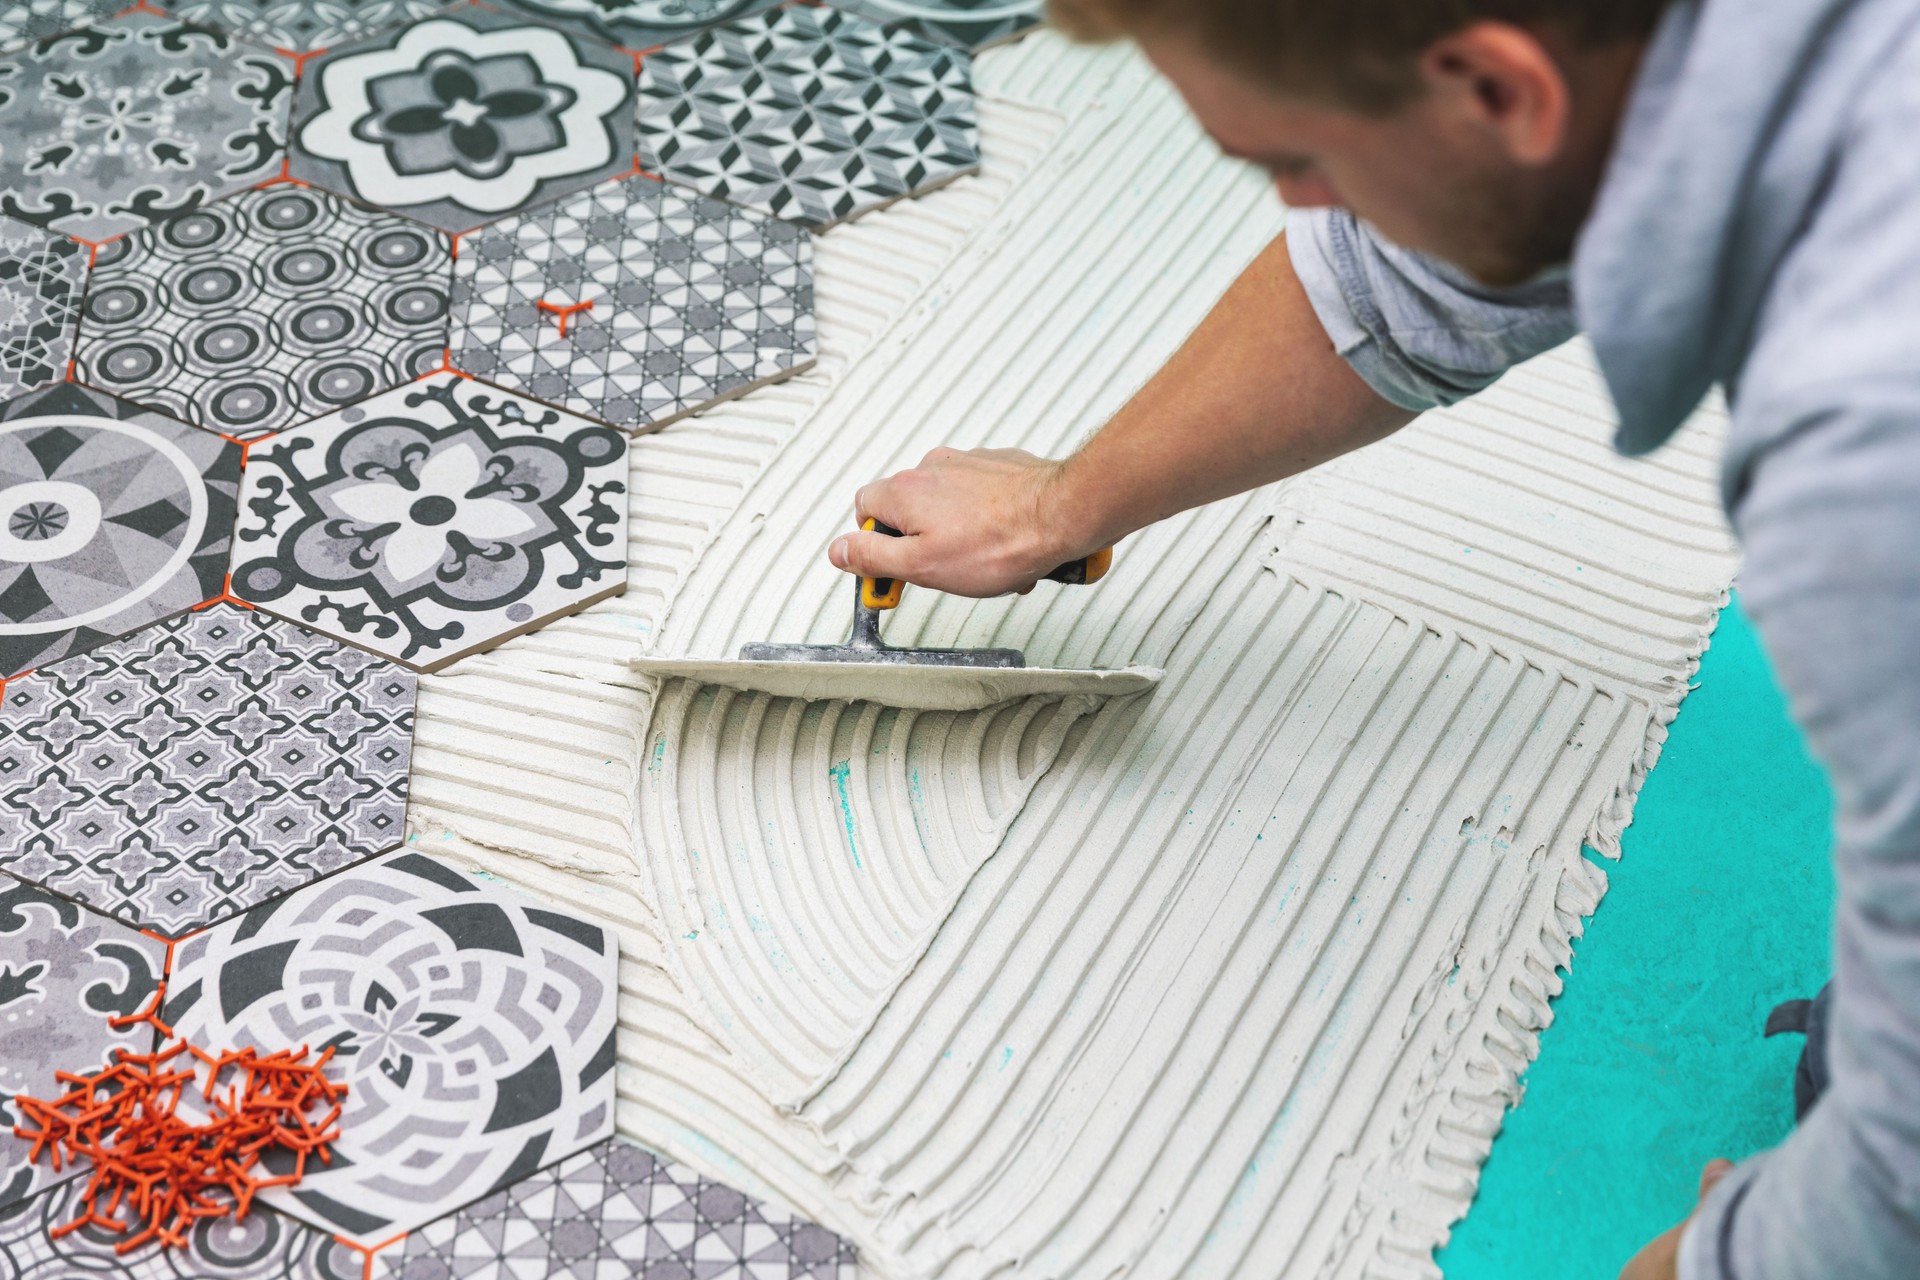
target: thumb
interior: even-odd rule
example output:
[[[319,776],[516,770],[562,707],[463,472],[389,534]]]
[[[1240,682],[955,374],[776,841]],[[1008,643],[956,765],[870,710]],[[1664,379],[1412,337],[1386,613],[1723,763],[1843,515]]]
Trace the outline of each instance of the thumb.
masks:
[[[911,537],[894,537],[876,532],[857,531],[840,536],[830,545],[828,557],[835,567],[860,576],[910,578],[911,574],[915,539]]]
[[[1703,1200],[1717,1183],[1735,1168],[1734,1162],[1723,1157],[1709,1162],[1703,1169],[1700,1181],[1699,1194]]]

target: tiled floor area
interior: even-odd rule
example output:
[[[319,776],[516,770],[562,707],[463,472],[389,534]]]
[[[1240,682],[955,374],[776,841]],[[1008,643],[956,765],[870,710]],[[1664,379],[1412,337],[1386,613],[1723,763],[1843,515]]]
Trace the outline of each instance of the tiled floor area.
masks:
[[[435,671],[624,589],[630,435],[807,368],[814,356],[812,236],[825,227],[947,182],[980,161],[968,50],[1033,25],[1039,3],[771,5],[765,0],[243,0],[18,0],[0,7],[0,572],[0,1112],[151,1042],[147,1025],[109,1026],[161,995],[174,1031],[209,1049],[327,1046],[350,1096],[333,1165],[266,1195],[245,1220],[203,1220],[180,1257],[152,1245],[121,1256],[95,1227],[56,1238],[83,1186],[0,1128],[0,1273],[216,1277],[853,1276],[853,1251],[842,1238],[612,1137],[617,944],[603,927],[414,852],[404,843],[417,671]]]

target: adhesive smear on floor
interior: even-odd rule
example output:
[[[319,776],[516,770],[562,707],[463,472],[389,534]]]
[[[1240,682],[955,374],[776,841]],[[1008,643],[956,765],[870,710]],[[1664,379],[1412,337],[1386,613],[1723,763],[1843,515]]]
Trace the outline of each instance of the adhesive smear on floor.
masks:
[[[1611,455],[1609,407],[1583,351],[1536,360],[1484,396],[1313,475],[1178,518],[1124,543],[1107,582],[982,603],[912,591],[888,630],[894,644],[1014,645],[1045,666],[1165,667],[1166,680],[1146,698],[1053,697],[958,713],[791,699],[628,673],[631,655],[726,656],[746,639],[837,641],[846,627],[846,584],[821,559],[858,483],[944,443],[1068,450],[1158,366],[1283,220],[1259,176],[1220,158],[1138,58],[1039,35],[981,58],[986,165],[980,175],[829,232],[818,244],[821,358],[814,371],[634,442],[630,592],[422,683],[412,839],[601,917],[622,933],[620,1129],[708,1173],[789,1202],[858,1241],[867,1270],[880,1277],[1417,1277],[1466,1204],[1582,924],[1606,885],[1581,844],[1611,854],[1722,603],[1736,560],[1715,502],[1716,415],[1646,462]]]

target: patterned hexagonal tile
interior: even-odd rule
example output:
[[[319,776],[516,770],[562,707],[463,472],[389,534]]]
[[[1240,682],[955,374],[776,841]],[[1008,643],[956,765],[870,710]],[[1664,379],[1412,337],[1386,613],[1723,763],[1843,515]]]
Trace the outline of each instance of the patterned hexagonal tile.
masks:
[[[779,4],[783,0],[498,0],[501,7],[581,32],[625,49],[641,51],[686,37],[712,26],[760,13]]]
[[[563,204],[463,237],[454,283],[455,313],[449,358],[460,370],[630,429],[656,426],[811,366],[815,350],[811,237],[803,228],[695,194],[681,194],[646,176],[600,186]]]
[[[975,171],[981,158],[968,54],[895,27],[887,27],[831,9],[797,5],[715,28],[643,58],[639,76],[638,143],[641,167],[719,197],[818,229]]]
[[[827,0],[834,7],[883,23],[897,23],[928,39],[975,51],[1020,36],[1044,21],[1045,0]]]
[[[155,1032],[146,1024],[117,1029],[108,1020],[145,1008],[164,972],[166,944],[29,885],[0,877],[0,1209],[81,1173],[76,1167],[55,1171],[48,1160],[28,1163],[31,1144],[13,1135],[10,1099],[19,1093],[46,1099],[64,1090],[55,1073],[88,1070],[110,1063],[114,1048],[151,1052]]]
[[[0,707],[0,869],[170,937],[204,926],[382,851],[401,840],[410,760],[415,677],[389,663],[295,626],[225,604],[180,617],[8,683]]]
[[[460,8],[360,42],[331,49],[305,65],[293,117],[290,173],[298,179],[409,215],[450,231],[467,230],[632,169],[632,59],[597,41],[484,8]]]
[[[301,1185],[264,1193],[273,1208],[369,1246],[443,1216],[609,1136],[613,1125],[617,943],[606,930],[419,855],[405,852],[355,868],[176,945],[164,1016],[183,1037],[214,1050],[328,1045],[336,1051],[327,1073],[350,1086],[331,1162],[325,1169],[309,1164]]]
[[[613,1138],[410,1234],[401,1242],[372,1256],[371,1280],[419,1280],[424,1277],[461,1277],[465,1280],[517,1280],[521,1277],[679,1276],[718,1280],[853,1280],[858,1272],[851,1243],[775,1204],[759,1201],[656,1156],[624,1139]]]
[[[11,219],[0,218],[0,398],[42,389],[65,378],[72,354],[82,292],[86,281],[88,253],[83,246],[68,237],[47,233]]]
[[[621,432],[452,374],[400,388],[257,445],[250,454],[230,588],[238,598],[428,672],[625,589],[626,436]]]
[[[181,19],[215,27],[276,49],[303,53],[359,40],[448,7],[452,0],[173,0],[166,8]]]
[[[277,184],[198,209],[102,247],[95,258],[77,349],[76,376],[94,386],[236,438],[251,439],[342,407],[442,367],[447,337],[451,244],[444,234],[404,218],[312,189]]]
[[[0,138],[0,213],[96,243],[257,183],[278,172],[294,82],[292,63],[220,33],[141,10],[39,42],[0,59]]]
[[[0,679],[88,649],[220,594],[232,533],[240,468],[239,446],[173,420],[63,382],[46,391],[0,405]]]
[[[120,0],[8,0],[0,9],[0,52],[89,24],[128,6]]]

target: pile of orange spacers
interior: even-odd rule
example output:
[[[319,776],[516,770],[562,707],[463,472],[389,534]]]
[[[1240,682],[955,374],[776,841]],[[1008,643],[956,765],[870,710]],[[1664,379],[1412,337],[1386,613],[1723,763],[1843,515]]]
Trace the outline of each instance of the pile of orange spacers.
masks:
[[[80,1215],[51,1232],[56,1239],[89,1226],[127,1237],[114,1246],[120,1255],[154,1240],[184,1248],[197,1221],[230,1214],[244,1219],[259,1191],[300,1182],[310,1155],[330,1164],[347,1085],[329,1081],[322,1072],[333,1055],[331,1046],[309,1063],[307,1047],[262,1055],[253,1048],[215,1054],[183,1041],[158,1017],[166,986],[163,982],[145,1011],[109,1021],[117,1029],[144,1023],[156,1028],[166,1046],[146,1055],[117,1049],[115,1063],[91,1074],[55,1073],[67,1092],[48,1100],[18,1094],[13,1101],[27,1121],[13,1131],[32,1144],[30,1160],[49,1154],[55,1171],[85,1159],[94,1169],[82,1191]],[[270,1148],[293,1153],[291,1172],[267,1177],[261,1161]],[[198,1094],[184,1119],[177,1110],[196,1085]]]

